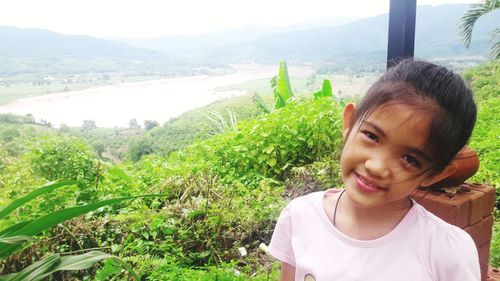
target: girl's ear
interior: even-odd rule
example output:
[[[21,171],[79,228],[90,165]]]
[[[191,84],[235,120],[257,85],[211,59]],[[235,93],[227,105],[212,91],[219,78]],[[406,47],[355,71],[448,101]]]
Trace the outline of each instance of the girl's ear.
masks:
[[[351,128],[350,124],[352,115],[353,115],[355,109],[355,105],[354,103],[350,103],[346,105],[343,112],[343,135],[344,139],[347,137],[348,133]]]
[[[456,163],[452,162],[447,166],[446,166],[444,170],[439,173],[424,180],[420,185],[424,187],[427,187],[439,182],[444,179],[448,177],[456,171],[457,167]]]

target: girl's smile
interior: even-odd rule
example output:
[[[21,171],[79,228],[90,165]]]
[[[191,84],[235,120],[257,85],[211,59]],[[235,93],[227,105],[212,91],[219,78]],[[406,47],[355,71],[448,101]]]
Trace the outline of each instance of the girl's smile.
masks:
[[[360,188],[366,192],[374,192],[381,191],[384,189],[383,188],[375,183],[374,182],[374,181],[366,177],[360,175],[355,172],[354,173],[354,174],[357,178],[357,183]]]

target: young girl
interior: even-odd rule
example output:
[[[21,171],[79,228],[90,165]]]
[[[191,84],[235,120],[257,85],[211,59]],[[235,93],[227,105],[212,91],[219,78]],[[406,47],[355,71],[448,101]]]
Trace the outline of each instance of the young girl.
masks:
[[[357,107],[351,104],[346,106],[343,116],[344,126],[343,134],[345,142],[340,161],[344,190],[332,189],[307,195],[291,201],[280,215],[269,248],[270,253],[282,263],[280,280],[338,280],[342,281],[357,280],[416,280],[467,281],[480,280],[479,260],[474,242],[466,232],[445,222],[426,210],[409,197],[416,188],[429,186],[445,178],[456,169],[451,160],[466,143],[472,132],[476,117],[476,108],[470,91],[459,76],[446,68],[420,61],[406,60],[391,69],[372,86]]]

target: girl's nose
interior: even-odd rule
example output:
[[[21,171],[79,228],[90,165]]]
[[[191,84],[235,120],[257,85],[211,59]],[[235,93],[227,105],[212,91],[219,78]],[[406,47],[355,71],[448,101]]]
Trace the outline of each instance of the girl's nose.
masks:
[[[384,178],[388,177],[390,174],[390,172],[387,166],[387,161],[382,159],[369,159],[365,161],[365,167],[368,173],[373,176],[375,177]]]

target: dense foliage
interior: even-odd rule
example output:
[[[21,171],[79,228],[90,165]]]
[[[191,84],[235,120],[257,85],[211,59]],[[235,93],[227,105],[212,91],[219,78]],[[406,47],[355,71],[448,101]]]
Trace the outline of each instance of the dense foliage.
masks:
[[[479,171],[469,181],[484,183],[489,183],[497,188],[496,204],[495,219],[491,244],[490,261],[494,266],[499,267],[500,263],[500,229],[500,151],[498,141],[500,134],[500,127],[498,126],[500,118],[500,62],[495,61],[467,71],[463,75],[464,79],[470,83],[473,90],[478,107],[478,119],[469,145],[477,151],[480,159],[480,166]]]
[[[341,137],[340,104],[330,97],[316,98],[298,98],[268,114],[262,114],[249,97],[239,97],[237,102],[225,108],[219,101],[208,109],[197,110],[148,131],[135,127],[122,132],[94,129],[87,131],[72,129],[57,130],[34,124],[0,123],[0,205],[5,205],[33,191],[34,187],[51,180],[76,179],[80,184],[60,188],[23,206],[0,222],[0,230],[19,221],[33,219],[54,211],[107,199],[160,193],[162,197],[146,197],[102,207],[41,232],[37,240],[28,242],[21,251],[0,262],[0,274],[16,272],[49,254],[82,254],[88,249],[96,249],[118,256],[131,265],[143,280],[171,279],[176,280],[276,280],[279,266],[264,252],[280,210],[290,198],[307,192],[339,185],[338,160],[342,143]],[[465,72],[464,77],[473,87],[479,107],[478,122],[470,145],[480,153],[482,167],[472,181],[489,183],[498,186],[498,100],[499,65],[493,63]],[[54,273],[54,280],[85,279],[92,275],[93,280],[121,280],[129,277],[117,261],[110,259],[86,271]],[[237,127],[224,133],[218,132],[206,115],[215,108],[221,113],[231,109],[238,117]],[[124,161],[114,162],[102,157],[113,146],[129,142],[129,151],[123,151]],[[498,218],[495,223],[492,249],[498,248],[500,241]],[[491,264],[500,266],[500,255],[492,250]],[[105,147],[98,153],[99,144]]]

